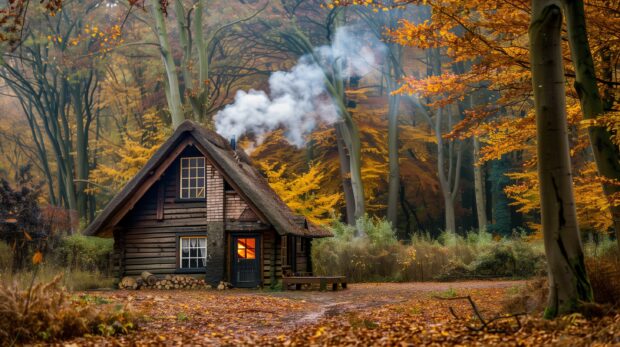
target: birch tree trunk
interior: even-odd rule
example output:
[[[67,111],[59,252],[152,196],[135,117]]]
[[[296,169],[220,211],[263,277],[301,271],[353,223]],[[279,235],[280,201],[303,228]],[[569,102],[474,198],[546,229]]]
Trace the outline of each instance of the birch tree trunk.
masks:
[[[347,148],[344,142],[342,131],[343,124],[337,122],[334,126],[340,165],[340,171],[342,179],[343,190],[345,202],[346,220],[348,225],[355,226],[355,202],[351,183],[350,164],[350,159]]]
[[[182,104],[177,73],[176,70],[177,68],[173,58],[165,21],[161,5],[159,0],[149,0],[151,7],[152,15],[155,21],[155,25],[156,33],[160,47],[160,52],[166,72],[168,92],[167,97],[168,104],[171,115],[173,127],[176,128],[184,121],[184,116],[182,110]]]
[[[593,59],[588,41],[583,1],[575,0],[562,0],[566,16],[569,42],[573,64],[576,76],[574,86],[579,97],[584,118],[590,120],[594,120],[605,112],[604,104],[597,84]],[[588,129],[591,146],[599,174],[606,178],[613,180],[620,180],[620,150],[611,139],[611,133],[602,125],[592,125]],[[610,206],[619,249],[620,247],[620,206]],[[611,199],[612,194],[620,192],[620,187],[613,184],[603,184],[604,193]]]
[[[549,287],[549,295],[545,318],[551,318],[573,312],[578,308],[580,302],[592,301],[592,291],[586,272],[574,201],[568,139],[567,132],[564,71],[562,63],[561,40],[562,12],[554,0],[532,0],[532,17],[529,31],[532,78],[536,112],[538,168],[540,191],[542,226],[548,265]]]

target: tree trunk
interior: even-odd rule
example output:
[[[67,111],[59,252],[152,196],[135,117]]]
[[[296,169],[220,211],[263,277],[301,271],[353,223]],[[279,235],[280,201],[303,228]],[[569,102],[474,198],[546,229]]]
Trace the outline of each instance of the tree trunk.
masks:
[[[87,204],[86,183],[89,174],[88,159],[88,134],[84,122],[84,108],[89,106],[82,103],[82,93],[88,92],[88,90],[82,90],[82,84],[81,83],[71,88],[71,90],[75,122],[76,144],[75,148],[76,158],[75,177],[77,178],[76,189],[76,208],[79,220],[87,220]]]
[[[357,221],[365,216],[365,200],[361,170],[362,163],[361,160],[361,141],[358,127],[352,119],[350,115],[348,115],[343,122],[344,126],[344,137],[347,147],[349,155],[351,184],[352,188],[355,206],[355,220]],[[366,232],[360,229],[359,224],[357,227],[358,235],[362,235]]]
[[[336,123],[335,126],[336,139],[340,165],[340,171],[342,179],[344,197],[345,201],[346,218],[347,224],[354,226],[355,224],[355,204],[352,187],[351,185],[349,156],[342,136],[342,131],[343,123]]]
[[[456,222],[454,204],[454,198],[453,200],[450,193],[448,196],[444,196],[445,214],[445,219],[446,231],[452,232],[456,233]]]
[[[390,222],[393,228],[396,228],[398,224],[398,202],[400,187],[400,177],[399,154],[398,137],[399,139],[398,126],[398,118],[400,99],[399,95],[392,95],[393,89],[392,83],[388,82],[389,103],[388,118],[388,159],[389,173],[388,188],[387,211],[387,218]],[[386,78],[391,79],[391,77]]]
[[[561,46],[562,11],[553,1],[543,0],[534,0],[532,7],[532,18],[529,31],[532,78],[536,112],[538,168],[540,191],[542,226],[548,264],[549,290],[548,306],[545,312],[545,318],[551,318],[576,311],[581,301],[592,302],[592,291],[586,272],[574,201],[567,129],[565,96]]]
[[[583,1],[575,0],[563,0],[567,23],[568,36],[572,59],[576,77],[574,85],[580,100],[584,119],[594,120],[605,112],[604,104],[597,84],[593,59],[588,41]],[[588,129],[591,146],[599,174],[604,177],[616,181],[620,180],[620,150],[611,139],[611,134],[604,125],[591,125]],[[620,213],[620,206],[611,205],[611,212],[614,222],[614,227],[619,248],[620,248]],[[620,187],[613,184],[603,184],[604,192],[610,201],[613,194],[620,192]]]
[[[480,157],[480,143],[478,137],[474,135],[473,140],[474,174],[475,197],[478,225],[479,231],[485,232],[487,228],[486,200],[485,179],[483,169],[483,164],[479,163]]]
[[[166,72],[168,91],[168,102],[169,110],[171,114],[172,122],[174,128],[178,127],[184,120],[180,90],[176,68],[177,68],[173,58],[168,36],[165,20],[159,0],[149,0],[153,17],[155,21],[155,26],[156,32],[160,46],[160,52]]]

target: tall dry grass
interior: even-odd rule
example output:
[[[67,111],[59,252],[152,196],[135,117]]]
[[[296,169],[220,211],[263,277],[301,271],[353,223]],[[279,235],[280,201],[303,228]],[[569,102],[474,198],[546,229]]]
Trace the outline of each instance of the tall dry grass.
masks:
[[[36,267],[35,283],[44,283],[51,282],[56,276],[61,275],[59,285],[71,291],[114,287],[114,279],[107,264],[109,254],[111,250],[111,241],[94,238],[87,238],[83,236],[73,236],[59,241],[55,247],[47,251],[42,264],[35,266],[29,265],[19,271],[13,271],[12,266],[12,248],[0,240],[0,282],[15,284],[18,288],[23,289],[29,286]]]
[[[509,238],[494,239],[490,233],[472,231],[465,236],[444,232],[435,240],[427,234],[420,234],[413,236],[409,243],[398,241],[389,223],[379,219],[366,218],[360,221],[366,232],[368,237],[358,238],[354,237],[354,228],[337,222],[330,228],[336,237],[313,241],[312,254],[313,267],[317,274],[335,274],[346,275],[352,282],[373,281],[410,281],[449,280],[473,278],[506,277],[529,277],[544,271],[544,251],[541,242],[529,242],[523,235],[517,234]]]
[[[48,282],[40,282],[24,289],[15,284],[0,282],[0,345],[11,345],[41,340],[50,341],[88,334],[113,335],[127,332],[135,327],[136,317],[122,306],[108,304],[102,305],[94,305],[85,301],[75,300],[69,294],[61,285],[61,275]]]

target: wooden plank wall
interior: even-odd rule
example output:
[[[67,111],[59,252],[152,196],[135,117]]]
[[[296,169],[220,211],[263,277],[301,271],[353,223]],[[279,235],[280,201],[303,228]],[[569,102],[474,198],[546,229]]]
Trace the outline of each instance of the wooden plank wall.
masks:
[[[124,244],[124,275],[138,275],[143,271],[148,271],[155,274],[173,274],[178,267],[177,250],[177,235],[181,233],[189,235],[206,235],[206,217],[207,207],[205,201],[184,201],[178,199],[178,183],[179,159],[177,159],[167,171],[160,181],[151,188],[134,208],[121,222],[122,230],[119,234]],[[163,220],[158,220],[161,215],[161,210],[158,217],[158,205],[157,192],[160,184],[164,184]],[[193,148],[188,148],[181,156],[198,155]]]
[[[307,241],[301,237],[295,237],[296,243],[295,241],[296,253],[296,267],[295,272],[308,272],[308,259],[307,248],[306,250],[307,244],[302,247],[302,243]]]
[[[178,199],[178,179],[180,160],[177,158],[157,184],[152,187],[119,224],[119,229],[115,234],[115,253],[114,258],[115,270],[122,276],[128,275],[133,276],[139,275],[142,271],[148,271],[154,274],[174,274],[178,267],[177,238],[179,234],[194,235],[206,235],[207,227],[207,203],[203,201],[185,201]],[[235,221],[248,206],[236,192],[227,191],[225,195],[226,200],[225,211],[226,218],[237,231],[262,232],[262,272],[263,285],[267,286],[271,285],[273,275],[279,281],[282,275],[282,239],[273,229],[265,230],[261,227],[262,231],[253,228],[240,228],[241,224],[249,226],[256,223],[243,223]],[[307,258],[305,252],[301,252],[301,238],[296,238],[298,271],[306,271]],[[195,148],[187,148],[180,157],[201,155]],[[227,248],[225,257],[229,258],[229,249]]]
[[[263,232],[263,271],[263,286],[270,286],[272,283],[272,276],[275,275],[276,281],[282,278],[282,259],[280,249],[281,237],[273,230]],[[275,269],[272,269],[272,265],[275,265]]]

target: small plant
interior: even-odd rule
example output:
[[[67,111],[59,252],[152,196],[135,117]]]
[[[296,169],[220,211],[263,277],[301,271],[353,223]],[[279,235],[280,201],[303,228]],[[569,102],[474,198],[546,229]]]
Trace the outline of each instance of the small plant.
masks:
[[[99,305],[108,304],[110,303],[110,301],[104,297],[88,295],[89,294],[85,294],[73,299],[76,301],[78,301],[82,303]]]
[[[189,318],[185,312],[182,311],[177,314],[177,321],[181,322],[188,321],[189,319]]]
[[[352,328],[357,329],[363,328],[366,329],[374,329],[380,326],[376,323],[366,318],[359,317],[357,314],[352,313],[347,315],[347,318],[349,323]]]
[[[454,298],[458,296],[458,295],[455,289],[451,287],[450,288],[438,294],[437,296],[443,298]]]

